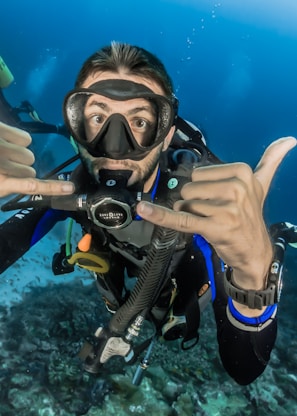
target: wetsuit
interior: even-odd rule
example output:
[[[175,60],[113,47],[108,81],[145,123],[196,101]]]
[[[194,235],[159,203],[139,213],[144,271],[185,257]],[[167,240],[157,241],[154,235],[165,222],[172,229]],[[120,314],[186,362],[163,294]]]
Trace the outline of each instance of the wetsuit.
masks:
[[[202,236],[181,236],[167,272],[168,280],[156,303],[154,312],[156,315],[165,308],[172,293],[172,284],[177,285],[178,293],[173,304],[173,310],[176,315],[187,315],[188,330],[197,332],[199,324],[199,307],[197,310],[197,293],[206,285],[210,285],[211,296],[217,327],[217,338],[222,362],[227,372],[240,384],[244,385],[252,382],[263,372],[269,360],[270,354],[276,339],[277,325],[275,316],[276,306],[268,307],[260,318],[246,318],[236,311],[231,300],[227,298],[223,285],[224,266],[213,249]],[[82,227],[83,233],[90,233],[92,237],[92,250],[107,256],[110,266],[109,272],[103,276],[97,275],[97,283],[99,291],[105,297],[111,309],[116,308],[126,301],[123,292],[125,275],[136,277],[144,262],[151,242],[153,225],[138,218],[121,230],[105,230],[97,226],[82,212],[71,212],[42,208],[35,208],[19,212],[0,226],[0,272],[2,272],[20,257],[52,228],[56,222],[72,216]],[[78,168],[70,179],[76,182],[78,177],[82,190],[91,185],[92,180],[82,168]],[[151,198],[159,202],[162,196],[158,196],[158,189],[161,185],[156,182],[154,186],[156,195]]]

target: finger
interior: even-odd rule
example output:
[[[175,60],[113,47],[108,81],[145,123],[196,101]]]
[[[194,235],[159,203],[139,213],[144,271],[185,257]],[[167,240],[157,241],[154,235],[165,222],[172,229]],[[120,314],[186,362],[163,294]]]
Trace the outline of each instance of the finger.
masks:
[[[203,220],[201,217],[184,212],[176,212],[166,208],[153,204],[146,202],[140,201],[136,208],[138,214],[144,219],[154,224],[178,231],[190,233],[200,233],[200,228],[202,224]]]
[[[35,160],[34,154],[28,149],[12,143],[7,142],[4,140],[0,138],[0,148],[1,152],[0,157],[2,166],[6,160],[8,161],[12,161],[20,163],[25,165],[29,165],[29,166],[33,164]]]
[[[252,175],[253,173],[251,168],[247,164],[240,162],[235,163],[229,163],[218,165],[205,166],[194,169],[192,173],[192,182],[207,181],[218,181],[235,177],[240,177],[243,179],[248,175]]]
[[[174,203],[174,211],[181,211],[189,213],[203,217],[213,217],[220,213],[222,213],[227,204],[230,205],[230,201],[223,199],[215,198],[217,199],[201,200],[194,199],[192,200],[179,200]]]
[[[6,177],[19,178],[33,178],[37,175],[35,169],[30,166],[27,166],[23,164],[10,161],[6,160],[1,160],[0,167],[0,174]],[[0,185],[1,187],[1,182]]]
[[[51,196],[55,195],[59,196],[60,195],[70,194],[74,192],[75,188],[73,183],[64,181],[44,180],[35,179],[31,178],[27,179],[10,178],[8,177],[1,181],[0,192],[1,197],[14,193],[33,195],[38,194]]]
[[[245,183],[242,179],[243,175],[242,174],[239,178],[235,177],[231,177],[223,180],[218,179],[213,181],[201,181],[189,182],[184,185],[181,190],[181,195],[184,200],[213,200],[213,202],[219,204],[223,201],[230,201],[235,199],[237,194],[238,196],[242,189],[246,190],[246,186],[247,180]],[[253,175],[251,170],[250,176]]]
[[[0,123],[0,137],[11,143],[26,147],[30,145],[32,141],[30,134],[23,130],[8,125],[1,122]]]
[[[279,165],[282,161],[285,156],[288,152],[290,150],[296,146],[297,142],[296,138],[292,137],[285,137],[277,140],[272,143],[265,151],[255,170],[255,176],[261,184],[265,195],[267,194],[272,180],[275,173]]]

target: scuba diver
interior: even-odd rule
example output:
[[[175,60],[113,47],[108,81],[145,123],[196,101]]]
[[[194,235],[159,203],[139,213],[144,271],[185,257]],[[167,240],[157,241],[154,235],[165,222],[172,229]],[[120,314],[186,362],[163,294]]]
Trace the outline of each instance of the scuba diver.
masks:
[[[74,184],[76,193],[68,196],[47,197],[38,194],[26,200],[15,199],[2,206],[2,210],[21,208],[19,212],[0,226],[1,258],[1,273],[51,229],[56,222],[69,218],[81,225],[82,236],[73,249],[69,236],[54,257],[52,267],[55,274],[69,273],[77,266],[87,269],[93,274],[98,291],[111,315],[110,321],[97,329],[91,342],[84,345],[81,352],[85,370],[97,375],[103,365],[114,356],[122,356],[127,364],[133,364],[142,352],[147,351],[132,381],[139,385],[154,343],[161,337],[166,340],[180,339],[182,349],[192,348],[199,340],[200,314],[208,303],[212,302],[217,328],[217,338],[222,362],[229,375],[242,385],[251,383],[266,369],[276,337],[277,328],[276,313],[282,285],[282,265],[286,245],[297,241],[297,228],[289,223],[276,224],[270,235],[263,220],[262,208],[273,175],[283,157],[296,143],[295,138],[283,138],[271,144],[254,172],[244,163],[223,164],[208,148],[200,130],[192,126],[178,115],[178,102],[174,94],[172,82],[162,62],[144,48],[113,42],[90,56],[79,71],[74,89],[66,95],[63,106],[65,123],[81,162],[72,172],[62,171],[56,177]],[[138,343],[138,337],[146,320],[153,325],[154,333],[148,340]]]

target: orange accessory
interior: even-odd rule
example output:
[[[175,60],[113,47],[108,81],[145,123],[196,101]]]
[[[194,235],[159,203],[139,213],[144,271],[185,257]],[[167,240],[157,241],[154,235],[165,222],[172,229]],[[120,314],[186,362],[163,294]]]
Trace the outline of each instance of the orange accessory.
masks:
[[[78,245],[78,249],[83,252],[88,252],[90,250],[92,239],[92,235],[88,233],[86,233],[79,242]]]

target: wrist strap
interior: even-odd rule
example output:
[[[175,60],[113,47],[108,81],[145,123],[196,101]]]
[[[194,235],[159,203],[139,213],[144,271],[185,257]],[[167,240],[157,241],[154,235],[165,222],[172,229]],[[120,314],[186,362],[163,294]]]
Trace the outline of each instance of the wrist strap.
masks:
[[[274,260],[271,265],[267,281],[267,288],[263,290],[248,290],[241,288],[234,283],[232,277],[233,272],[231,267],[228,267],[225,273],[224,282],[225,291],[231,298],[239,303],[247,306],[251,309],[261,309],[265,306],[269,306],[274,304],[278,302],[279,300],[281,289],[281,285],[282,265],[278,260]]]

